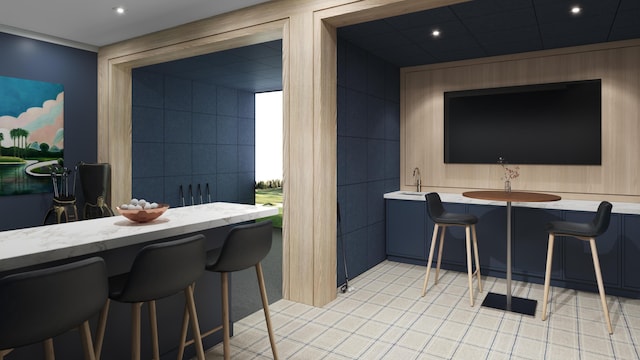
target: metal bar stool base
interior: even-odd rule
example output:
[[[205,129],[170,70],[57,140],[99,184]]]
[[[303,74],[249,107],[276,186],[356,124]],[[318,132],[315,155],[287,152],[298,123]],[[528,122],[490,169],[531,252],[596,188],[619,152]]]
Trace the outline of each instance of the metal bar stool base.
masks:
[[[489,292],[485,298],[482,304],[483,307],[487,307],[522,314],[524,315],[535,316],[535,312],[538,301],[529,299],[512,296],[511,301],[511,306],[512,307],[508,308],[507,303],[507,299],[506,295],[495,293]]]

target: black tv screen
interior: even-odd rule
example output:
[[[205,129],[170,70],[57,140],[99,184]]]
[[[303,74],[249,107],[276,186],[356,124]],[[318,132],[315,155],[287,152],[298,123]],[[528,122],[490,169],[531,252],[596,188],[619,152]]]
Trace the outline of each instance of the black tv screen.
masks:
[[[444,163],[495,164],[501,156],[512,164],[554,164],[577,165],[601,165],[601,80],[591,80],[448,92],[444,92]]]

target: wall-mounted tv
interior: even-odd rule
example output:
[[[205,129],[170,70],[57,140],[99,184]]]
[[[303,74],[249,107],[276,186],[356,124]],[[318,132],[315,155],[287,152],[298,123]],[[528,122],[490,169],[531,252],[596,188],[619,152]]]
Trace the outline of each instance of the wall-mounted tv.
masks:
[[[444,97],[444,163],[495,164],[501,156],[512,164],[601,165],[601,80],[591,80],[445,92]]]

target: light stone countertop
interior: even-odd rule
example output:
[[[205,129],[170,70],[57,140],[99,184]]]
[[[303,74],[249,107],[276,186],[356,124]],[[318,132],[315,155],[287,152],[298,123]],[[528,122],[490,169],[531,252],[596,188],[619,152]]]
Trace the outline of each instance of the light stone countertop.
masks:
[[[0,232],[0,271],[4,271],[72,257],[90,254],[160,239],[248,221],[278,214],[278,208],[242,204],[217,202],[213,203],[167,209],[162,216],[148,223],[135,223],[120,215],[111,217],[34,227]]]
[[[574,200],[568,200],[562,199],[558,201],[548,202],[513,202],[511,206],[549,209],[566,210],[596,212],[600,201]],[[481,205],[507,206],[505,201],[493,201],[469,198],[465,197],[461,194],[447,193],[439,193],[442,201],[450,203],[476,204]],[[404,191],[403,190],[383,194],[385,199],[420,201],[425,201],[425,196],[426,192]],[[612,211],[614,213],[640,215],[640,203],[611,202],[613,206]]]

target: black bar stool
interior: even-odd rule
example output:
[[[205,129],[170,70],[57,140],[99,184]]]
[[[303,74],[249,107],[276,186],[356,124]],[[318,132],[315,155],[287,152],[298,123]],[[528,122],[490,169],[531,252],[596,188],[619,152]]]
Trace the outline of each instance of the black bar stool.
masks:
[[[233,228],[227,236],[222,247],[208,252],[206,270],[221,273],[222,303],[222,325],[202,334],[202,338],[223,329],[223,348],[225,360],[230,359],[229,298],[228,273],[242,270],[255,266],[262,301],[266,324],[269,336],[272,352],[274,359],[278,359],[276,344],[271,322],[266,291],[262,269],[261,262],[271,249],[272,241],[272,223],[270,220],[244,225],[239,225]],[[182,329],[182,339],[186,338],[188,315],[186,311]],[[183,346],[192,343],[190,342],[183,344],[179,350],[179,354],[183,353]]]
[[[606,231],[609,225],[612,208],[612,204],[608,202],[604,201],[600,203],[594,218],[590,223],[580,223],[564,221],[558,221],[550,222],[547,226],[547,230],[549,234],[544,290],[542,317],[543,322],[547,317],[547,306],[550,283],[550,278],[552,266],[554,240],[556,236],[567,236],[576,238],[585,241],[589,241],[591,250],[594,268],[603,310],[609,334],[613,334],[605,293],[595,239]]]
[[[193,293],[193,284],[205,271],[206,259],[203,235],[196,235],[181,239],[144,246],[137,254],[129,273],[109,278],[109,299],[132,304],[132,340],[131,359],[140,360],[140,315],[142,303],[148,303],[153,351],[153,359],[160,359],[159,351],[156,309],[156,300],[164,298],[182,291],[185,295],[187,309],[191,317],[191,325],[195,340],[197,355],[199,360],[204,360],[204,352],[201,340]],[[100,353],[104,337],[109,301],[100,316],[96,342],[96,353]]]
[[[445,232],[447,227],[452,226],[461,226],[465,227],[466,235],[466,247],[467,267],[469,288],[470,304],[474,306],[473,289],[473,274],[477,275],[479,292],[482,292],[482,288],[476,231],[475,225],[478,221],[477,216],[470,214],[466,214],[452,213],[445,211],[438,193],[433,192],[425,195],[426,201],[427,212],[429,216],[434,223],[434,227],[425,278],[422,292],[422,296],[425,296],[432,263],[433,255],[438,234],[440,228],[440,239],[436,269],[435,282],[437,284],[439,275]],[[472,272],[471,239],[472,238],[476,268],[475,272]]]
[[[54,359],[54,351],[52,338],[76,327],[80,330],[85,359],[95,359],[90,329],[88,320],[100,311],[107,300],[108,288],[106,267],[102,258],[95,257],[67,264],[9,275],[0,279],[0,360],[15,348],[44,341],[45,359]]]

